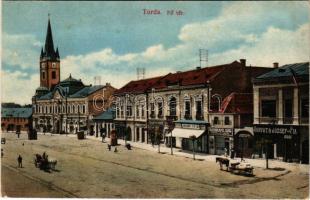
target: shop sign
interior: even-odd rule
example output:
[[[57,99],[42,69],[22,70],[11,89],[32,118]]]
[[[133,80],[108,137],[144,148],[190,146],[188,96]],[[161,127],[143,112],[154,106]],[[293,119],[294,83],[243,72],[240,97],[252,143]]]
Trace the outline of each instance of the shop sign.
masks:
[[[284,135],[284,139],[292,139],[292,135]]]
[[[216,135],[228,135],[232,136],[233,132],[233,129],[229,128],[210,128],[209,131],[211,134]]]
[[[298,134],[297,127],[291,126],[281,126],[271,125],[269,126],[254,126],[253,128],[254,134],[272,134],[289,135],[296,135]]]
[[[202,126],[198,124],[181,124],[182,129],[183,128],[194,129],[204,129],[205,126],[204,125]]]

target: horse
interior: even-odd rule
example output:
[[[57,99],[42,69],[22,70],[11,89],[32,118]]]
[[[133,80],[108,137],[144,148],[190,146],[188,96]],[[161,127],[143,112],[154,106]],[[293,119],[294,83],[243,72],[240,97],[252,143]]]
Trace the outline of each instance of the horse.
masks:
[[[230,162],[228,158],[218,157],[216,157],[216,164],[218,161],[220,165],[220,169],[223,170],[223,169],[222,165],[226,165],[226,171],[228,171],[229,167],[229,162]]]

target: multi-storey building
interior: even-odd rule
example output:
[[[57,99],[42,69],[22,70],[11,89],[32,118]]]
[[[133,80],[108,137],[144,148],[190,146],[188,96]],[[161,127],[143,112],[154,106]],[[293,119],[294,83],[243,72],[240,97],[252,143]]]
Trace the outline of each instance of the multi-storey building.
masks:
[[[30,127],[31,127],[32,112],[32,108],[25,107],[21,107],[19,108],[1,108],[1,130],[4,131],[10,132],[11,131],[15,131],[28,132]]]
[[[248,157],[252,155],[253,132],[252,124],[253,122],[253,99],[252,101],[253,93],[232,93],[225,98],[222,102],[219,110],[210,112],[209,143],[209,153],[212,154],[222,155],[226,153],[227,155],[231,155],[231,153],[236,153],[237,156],[244,157]]]
[[[256,146],[258,154],[262,154],[266,155],[270,158],[278,158],[287,161],[301,161],[307,163],[309,162],[309,77],[309,62],[303,63],[288,64],[277,68],[272,71],[257,77],[254,81],[254,132],[256,140]]]
[[[40,131],[45,131],[57,133],[74,133],[82,127],[88,129],[90,133],[94,133],[94,125],[92,121],[93,116],[97,115],[107,109],[110,105],[112,101],[110,97],[115,89],[108,83],[105,85],[84,85],[82,81],[74,78],[71,75],[66,79],[60,82],[60,59],[58,49],[55,52],[53,41],[50,20],[48,20],[48,25],[45,46],[41,51],[40,62],[40,85],[32,99],[33,109],[33,127]]]
[[[195,144],[198,151],[205,152],[209,152],[208,141],[208,127],[210,122],[209,115],[211,110],[215,111],[220,109],[219,105],[225,97],[234,92],[252,92],[251,82],[251,78],[271,70],[268,68],[246,66],[246,61],[242,58],[239,62],[235,61],[231,63],[217,66],[201,68],[199,67],[193,70],[183,72],[171,73],[161,77],[132,81],[113,94],[116,105],[116,113],[115,124],[118,136],[124,138],[128,134],[128,140],[146,142],[151,140],[156,135],[162,135],[167,145],[171,145],[187,150],[191,150],[193,145],[190,135],[198,138]]]
[[[220,110],[222,100],[233,92],[246,93],[252,93],[251,82],[251,78],[270,70],[269,68],[246,66],[246,60],[241,58],[240,62],[235,61],[231,63],[217,66],[213,66],[202,68],[198,67],[194,70],[187,71],[183,72],[171,73],[163,77],[148,89],[149,97],[148,104],[149,114],[149,126],[159,130],[155,127],[159,124],[165,128],[162,132],[166,137],[166,143],[171,144],[168,138],[172,135],[172,143],[177,147],[187,150],[192,150],[192,141],[191,136],[195,136],[197,141],[193,144],[197,145],[196,150],[203,152],[209,152],[209,144],[208,131],[207,127],[210,126],[210,111]],[[171,129],[170,125],[172,120],[176,126],[169,135]]]
[[[148,95],[147,91],[154,83],[158,81],[161,77],[154,77],[156,78],[145,79],[134,81],[129,82],[123,87],[118,90],[114,93],[115,113],[115,127],[118,137],[128,140],[135,141],[143,142],[147,143],[150,139],[147,134],[148,124],[147,124],[149,112],[147,107],[148,105]]]

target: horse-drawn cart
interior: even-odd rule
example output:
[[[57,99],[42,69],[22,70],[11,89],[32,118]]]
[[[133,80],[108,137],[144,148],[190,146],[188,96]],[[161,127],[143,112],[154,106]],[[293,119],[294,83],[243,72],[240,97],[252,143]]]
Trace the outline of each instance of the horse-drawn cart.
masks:
[[[55,167],[57,163],[57,160],[55,159],[48,158],[48,157],[44,152],[42,156],[39,154],[35,154],[34,162],[35,166],[36,167],[42,170],[47,170],[51,169],[55,170]]]
[[[226,170],[232,172],[230,173],[242,174],[249,175],[253,175],[253,172],[254,168],[251,164],[244,162],[236,162],[236,161],[223,156],[218,156],[220,157],[216,157],[216,162],[219,162],[220,166],[221,171],[222,170],[224,165],[226,166]]]

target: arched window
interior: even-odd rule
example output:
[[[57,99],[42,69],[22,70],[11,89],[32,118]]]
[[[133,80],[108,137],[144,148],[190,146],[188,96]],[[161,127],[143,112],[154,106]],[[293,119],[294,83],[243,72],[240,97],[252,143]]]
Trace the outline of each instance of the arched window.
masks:
[[[73,109],[72,113],[76,113],[75,105],[72,105],[72,109]]]
[[[176,102],[176,98],[175,97],[171,97],[169,101],[169,112],[170,116],[176,116],[176,105],[177,107]]]
[[[184,118],[187,119],[191,119],[191,104],[190,97],[186,95],[184,98]]]

